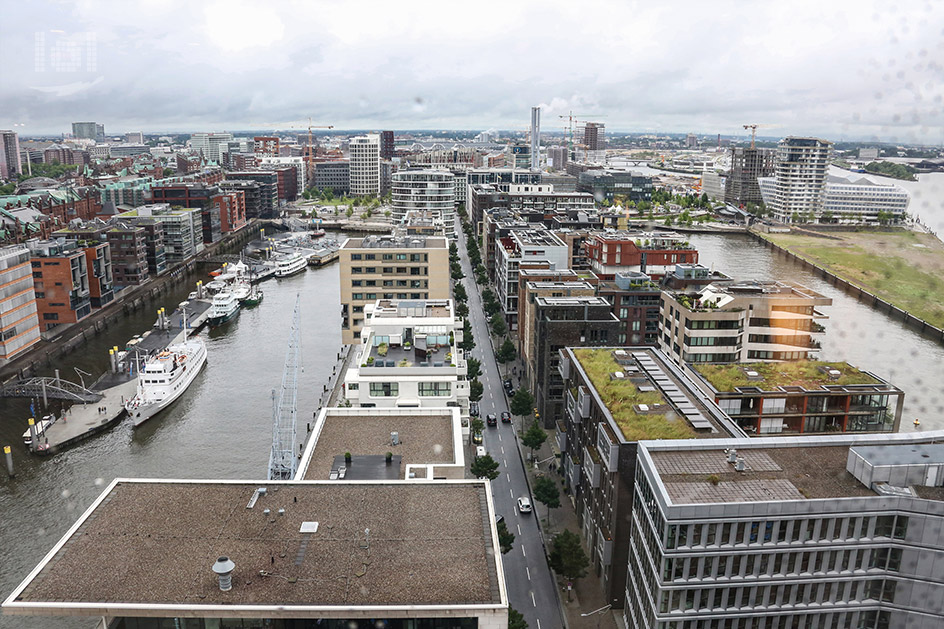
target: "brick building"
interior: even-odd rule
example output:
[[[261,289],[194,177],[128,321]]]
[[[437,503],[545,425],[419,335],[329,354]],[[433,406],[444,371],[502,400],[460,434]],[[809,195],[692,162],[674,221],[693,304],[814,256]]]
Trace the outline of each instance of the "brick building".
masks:
[[[35,241],[27,242],[32,257],[31,263],[38,316],[42,331],[48,331],[59,325],[79,322],[91,314],[91,307],[88,264],[85,252],[77,247],[74,241],[56,240]]]

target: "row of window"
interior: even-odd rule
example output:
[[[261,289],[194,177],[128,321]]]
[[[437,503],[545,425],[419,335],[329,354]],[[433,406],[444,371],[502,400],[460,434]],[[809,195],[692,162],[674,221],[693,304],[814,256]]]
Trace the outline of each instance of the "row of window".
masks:
[[[739,618],[678,620],[658,622],[657,629],[850,629],[889,629],[890,615],[889,611],[868,610],[866,611],[826,611],[815,613],[766,615],[762,616],[750,616]]]
[[[418,300],[427,298],[427,293],[382,293],[382,299],[411,299]],[[377,293],[352,293],[352,300],[369,301],[373,301],[377,299]]]
[[[428,275],[427,267],[381,267],[381,273],[387,274],[391,274],[395,273],[401,275],[405,275],[409,272],[410,275]],[[363,273],[368,274],[374,274],[378,272],[376,267],[351,267],[351,274],[359,274]]]
[[[382,287],[398,287],[425,288],[429,285],[427,280],[382,280]],[[364,286],[369,287],[378,287],[377,280],[351,280],[352,287],[356,288]]]
[[[413,254],[399,253],[395,254],[389,253],[383,253],[380,259],[384,261],[390,261],[395,260],[400,261],[423,262],[428,261],[428,253],[411,253]],[[351,261],[365,260],[369,261],[377,259],[376,254],[371,253],[365,254],[361,254],[351,253]]]

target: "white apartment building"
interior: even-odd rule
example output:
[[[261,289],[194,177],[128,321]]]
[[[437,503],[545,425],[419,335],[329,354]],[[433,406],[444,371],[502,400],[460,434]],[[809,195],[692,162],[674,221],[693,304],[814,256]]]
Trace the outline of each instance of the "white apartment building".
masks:
[[[509,331],[518,329],[519,270],[522,263],[531,262],[544,262],[549,269],[558,270],[568,269],[568,246],[554,233],[539,226],[534,229],[524,229],[511,231],[507,237],[501,238],[496,244],[495,275],[496,297],[502,305]]]
[[[374,195],[380,194],[380,136],[376,134],[369,134],[352,138],[349,143],[350,161],[350,194],[355,196]]]
[[[38,319],[29,249],[21,245],[0,247],[0,364],[15,357],[23,351],[40,341],[40,328]]]
[[[828,175],[825,186],[825,199],[822,211],[815,214],[814,220],[819,223],[858,224],[898,223],[904,220],[911,196],[905,189],[897,185],[878,181],[870,177],[854,173],[842,176]],[[770,205],[776,192],[776,180],[772,178],[759,178],[759,183],[765,203]]]
[[[346,401],[356,407],[417,408],[459,407],[463,417],[468,417],[470,384],[466,377],[467,366],[463,351],[458,346],[463,337],[463,321],[455,316],[452,299],[417,301],[378,300],[365,308],[365,324],[361,331],[361,342],[354,365],[345,373],[344,392]]]
[[[269,167],[274,166],[295,166],[297,175],[297,187],[299,196],[307,188],[306,181],[306,169],[303,156],[289,157],[261,156],[257,156],[259,160],[259,165],[261,169],[265,170]]]
[[[455,177],[451,172],[443,170],[409,170],[393,173],[391,186],[393,219],[401,222],[410,211],[428,211],[437,213],[442,219],[447,236],[455,236],[456,231],[455,226]]]
[[[787,137],[779,143],[775,173],[775,183],[769,202],[765,196],[765,202],[774,218],[783,222],[805,222],[821,213],[825,205],[828,159],[832,144],[828,141],[816,138],[807,138]]]
[[[220,163],[222,151],[228,142],[232,141],[234,137],[231,133],[212,133],[200,132],[191,135],[190,143],[190,147],[201,152],[206,160]]]
[[[750,281],[723,285],[713,284],[694,294],[661,292],[659,348],[677,363],[733,363],[737,362],[795,360],[813,358],[820,344],[814,339],[825,330],[816,320],[828,318],[815,307],[831,305],[833,300],[802,286],[773,281]]]

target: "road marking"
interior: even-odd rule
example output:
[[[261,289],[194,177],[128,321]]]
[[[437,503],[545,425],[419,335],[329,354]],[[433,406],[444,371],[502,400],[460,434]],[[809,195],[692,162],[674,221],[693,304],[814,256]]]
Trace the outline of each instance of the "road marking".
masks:
[[[515,526],[517,526],[518,535],[520,536],[521,534],[520,524]]]
[[[514,494],[512,489],[510,489],[510,494],[512,498],[514,498]]]
[[[524,545],[522,544],[521,548],[522,550],[523,556],[526,556],[526,553]]]
[[[501,452],[504,456],[505,453],[504,452],[503,446],[500,446]]]
[[[509,482],[511,482],[510,479],[510,474],[506,473],[506,477]]]
[[[540,619],[537,619],[537,629],[541,629]]]
[[[536,602],[535,600],[533,591],[530,592],[531,596],[533,605],[536,609]]]
[[[499,441],[503,441],[502,440],[501,434],[498,434],[498,437]]]
[[[526,568],[528,580],[531,580],[530,570],[529,567],[526,566]]]

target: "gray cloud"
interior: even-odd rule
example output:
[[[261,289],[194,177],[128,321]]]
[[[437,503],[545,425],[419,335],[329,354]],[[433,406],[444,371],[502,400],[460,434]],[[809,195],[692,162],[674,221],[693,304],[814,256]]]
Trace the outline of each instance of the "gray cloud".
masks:
[[[601,2],[479,2],[475,4],[424,2],[191,1],[175,0],[124,3],[95,1],[14,3],[4,0],[0,54],[6,61],[0,75],[0,127],[24,122],[23,134],[67,131],[73,119],[101,120],[109,131],[217,130],[305,124],[308,118],[340,128],[525,128],[531,104],[544,104],[544,129],[563,129],[558,114],[601,114],[609,129],[739,134],[743,123],[766,123],[779,134],[813,133],[836,139],[840,137],[935,143],[944,141],[944,37],[944,4],[918,1],[897,6],[876,2],[667,2],[644,4]]]

